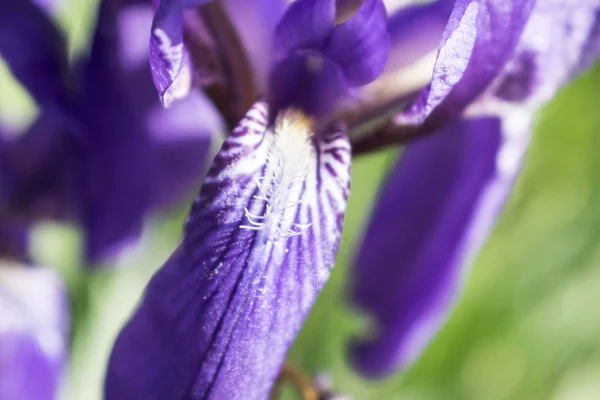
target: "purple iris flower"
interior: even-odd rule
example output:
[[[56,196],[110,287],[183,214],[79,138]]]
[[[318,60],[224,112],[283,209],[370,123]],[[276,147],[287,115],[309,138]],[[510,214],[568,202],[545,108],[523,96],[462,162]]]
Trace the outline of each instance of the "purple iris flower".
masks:
[[[443,1],[391,9],[387,17],[382,1],[297,0],[287,7],[282,2],[163,0],[155,13],[150,44],[150,67],[162,102],[166,105],[186,96],[195,85],[204,85],[231,122],[249,108],[217,155],[186,222],[182,242],[151,281],[138,309],[118,337],[110,360],[105,387],[108,399],[138,398],[266,399],[279,373],[287,351],[332,267],[339,243],[350,182],[350,142],[355,156],[381,147],[410,141],[382,192],[356,261],[351,292],[353,303],[375,320],[371,337],[351,344],[351,357],[358,370],[370,377],[380,377],[413,361],[442,324],[454,304],[468,266],[489,233],[515,181],[527,146],[534,112],[600,52],[598,0]],[[245,23],[258,26],[254,38]],[[251,106],[252,95],[265,97]]]
[[[153,9],[149,1],[107,1],[102,3],[89,54],[69,65],[64,38],[47,14],[47,10],[28,0],[6,0],[0,6],[0,52],[15,76],[34,98],[38,108],[37,119],[19,135],[2,135],[0,151],[0,189],[0,225],[31,224],[42,218],[51,218],[81,225],[85,234],[86,257],[93,262],[112,255],[139,235],[144,217],[150,212],[172,206],[183,199],[201,182],[212,137],[222,130],[223,124],[219,113],[201,91],[194,91],[185,99],[175,103],[170,109],[164,109],[156,98],[147,57]]]

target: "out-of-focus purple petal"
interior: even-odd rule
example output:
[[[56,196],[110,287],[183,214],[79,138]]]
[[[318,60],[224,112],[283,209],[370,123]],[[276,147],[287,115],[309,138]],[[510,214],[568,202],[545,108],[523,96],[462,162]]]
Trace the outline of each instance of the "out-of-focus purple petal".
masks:
[[[268,81],[268,74],[270,70],[272,60],[275,29],[288,5],[287,0],[222,0],[222,4],[226,11],[241,41],[253,71],[253,78],[260,93],[266,93]]]
[[[148,53],[147,45],[152,18],[151,5],[135,4],[118,7],[116,2],[107,1],[101,6],[96,34],[85,73],[85,91],[84,116],[87,130],[83,140],[85,159],[84,224],[87,229],[87,254],[93,261],[111,255],[138,236],[145,216],[152,209],[173,205],[197,185],[202,177],[213,133],[222,129],[222,122],[212,104],[200,93],[192,93],[187,98],[176,102],[168,109],[163,109],[154,95],[149,67],[143,60]],[[138,33],[147,32],[145,41]],[[137,32],[133,37],[126,33]]]
[[[269,102],[275,110],[293,106],[303,110],[310,115],[321,116],[326,114],[334,108],[336,100],[347,92],[348,88],[343,73],[337,64],[319,55],[306,54],[290,56],[275,67],[271,73],[270,80]]]
[[[335,27],[327,45],[325,53],[340,66],[350,87],[362,86],[376,79],[382,72],[387,60],[389,48],[389,37],[386,27],[386,11],[381,0],[366,0],[349,20]]]
[[[279,62],[291,55],[299,51],[313,50],[320,52],[324,50],[331,33],[334,27],[336,15],[336,0],[300,0],[291,4],[279,23],[276,27],[274,41],[274,62]]]
[[[63,96],[65,74],[67,66],[67,57],[65,40],[57,28],[41,8],[29,0],[3,0],[0,4],[0,54],[6,61],[15,77],[26,87],[40,105],[53,103]]]
[[[140,90],[129,86],[119,56],[120,43],[117,28],[117,18],[119,11],[115,2],[103,2],[99,12],[97,26],[88,62],[84,69],[83,119],[85,131],[82,135],[82,151],[86,155],[84,159],[83,204],[84,209],[83,220],[86,233],[86,253],[90,259],[95,260],[110,255],[129,239],[138,235],[141,230],[143,218],[150,204],[152,190],[148,175],[152,165],[149,153],[149,138],[145,131],[143,117],[133,101],[137,93],[130,90]]]
[[[23,223],[11,222],[12,223],[4,222],[0,222],[0,259],[7,259],[21,261],[25,262],[29,260],[28,255],[29,234],[27,225]]]
[[[192,82],[192,65],[190,56],[184,44],[182,12],[186,8],[201,5],[211,0],[161,0],[152,23],[149,52],[150,65],[155,86],[158,90],[161,101],[166,106],[170,106],[174,100],[185,97],[189,92]]]
[[[260,101],[252,108],[226,141],[216,158],[187,220],[183,242],[149,284],[140,307],[118,338],[110,360],[106,384],[106,396],[111,399],[147,398],[240,399],[265,399],[275,381],[288,349],[316,296],[327,279],[338,248],[349,185],[350,150],[343,128],[337,125],[306,143],[303,121],[294,120],[278,125],[278,134],[267,128],[269,117],[266,105]],[[288,139],[298,144],[290,147]]]
[[[4,221],[15,214],[29,221],[44,218],[51,218],[76,222],[80,214],[81,195],[79,182],[81,175],[81,148],[78,147],[76,137],[69,131],[62,114],[55,112],[56,108],[49,108],[41,112],[31,126],[17,137],[6,140],[1,156],[9,191],[3,203],[0,199],[0,220]]]
[[[456,2],[441,43],[431,82],[411,107],[399,116],[398,120],[406,123],[417,124],[423,123],[427,119],[434,126],[439,126],[450,118],[455,118],[477,97],[484,91],[503,69],[505,64],[512,56],[533,8],[534,0],[514,0],[498,2],[490,0],[457,0]]]
[[[446,319],[458,296],[466,269],[488,235],[510,191],[528,142],[528,123],[520,126],[491,117],[456,122],[436,134],[408,146],[399,164],[391,174],[379,200],[374,207],[374,214],[357,259],[351,292],[354,303],[375,320],[373,336],[355,343],[351,349],[354,364],[364,374],[371,377],[381,377],[414,361]]]
[[[52,400],[58,397],[58,387],[66,362],[66,342],[68,325],[66,296],[60,279],[53,271],[42,269],[0,264],[0,398],[5,399],[34,400]]]

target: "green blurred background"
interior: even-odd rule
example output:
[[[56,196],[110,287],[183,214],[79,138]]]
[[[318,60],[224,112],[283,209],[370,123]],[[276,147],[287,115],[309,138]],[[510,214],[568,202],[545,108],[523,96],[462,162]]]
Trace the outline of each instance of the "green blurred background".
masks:
[[[583,400],[600,399],[600,160],[597,154],[600,142],[600,64],[565,88],[539,115],[532,142],[521,177],[492,236],[478,257],[459,305],[447,324],[413,367],[384,381],[367,382],[355,375],[345,362],[345,344],[349,338],[361,332],[363,323],[345,304],[346,274],[381,181],[399,153],[390,150],[356,159],[353,165],[352,189],[340,255],[330,281],[321,295],[290,354],[290,359],[311,373],[325,372],[331,375],[335,387],[356,399],[483,400],[520,399]],[[151,274],[161,265],[178,241],[187,204],[171,214],[155,217],[148,225],[142,241],[106,269],[88,271],[80,264],[80,236],[73,227],[43,224],[36,228],[32,250],[37,261],[58,269],[63,273],[71,294],[73,313],[71,362],[61,398],[72,400],[100,399],[105,364],[115,335],[131,311]],[[72,56],[85,50],[97,2],[70,0],[63,3],[56,15],[69,38]],[[24,123],[35,114],[31,101],[10,79],[4,66],[0,66],[0,117],[14,124]]]

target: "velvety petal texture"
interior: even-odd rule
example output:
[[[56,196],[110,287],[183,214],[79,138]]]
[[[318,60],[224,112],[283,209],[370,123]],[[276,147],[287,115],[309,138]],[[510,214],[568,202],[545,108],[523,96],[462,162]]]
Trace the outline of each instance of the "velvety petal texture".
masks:
[[[355,344],[352,349],[353,362],[366,376],[379,377],[413,361],[447,317],[449,309],[454,305],[462,280],[463,270],[476,252],[490,230],[504,200],[508,194],[516,172],[513,167],[508,175],[499,169],[502,147],[511,143],[503,142],[500,119],[495,118],[483,118],[456,123],[435,134],[407,147],[401,161],[392,173],[374,209],[374,213],[357,260],[351,291],[355,305],[374,318],[373,336]]]
[[[259,400],[267,398],[289,348],[316,296],[327,279],[338,249],[350,179],[350,147],[342,126],[333,125],[322,134],[312,137],[311,121],[294,111],[278,116],[274,125],[269,125],[269,111],[265,102],[259,102],[252,108],[226,141],[214,161],[206,180],[186,222],[183,241],[168,261],[152,279],[137,311],[118,337],[110,360],[105,389],[108,399],[146,398],[237,399]]]
[[[10,67],[13,74],[27,89],[41,106],[56,102],[63,94],[64,82],[66,78],[67,60],[67,52],[65,40],[59,30],[48,17],[43,9],[30,0],[3,0],[0,4],[0,54]]]
[[[482,94],[503,69],[512,56],[533,8],[534,0],[495,1],[491,0],[457,0],[442,39],[434,69],[431,84],[425,89],[411,107],[396,118],[399,123],[421,124],[426,120],[432,127],[439,126],[450,118],[455,118],[477,97]]]
[[[192,66],[190,56],[184,43],[183,22],[182,14],[186,8],[201,5],[211,0],[160,0],[160,4],[154,16],[151,31],[149,56],[153,79],[161,100],[165,106],[170,106],[174,100],[185,97],[189,93],[192,82]]]
[[[269,100],[276,110],[292,106],[297,107],[312,115],[325,116],[335,107],[336,103],[350,88],[362,86],[376,79],[384,69],[389,49],[389,39],[385,23],[387,16],[381,0],[365,0],[350,18],[338,24],[337,2],[333,0],[300,0],[292,3],[275,30],[274,63],[271,75],[269,91]]]
[[[61,281],[53,271],[21,265],[8,265],[1,262],[0,267],[0,398],[5,399],[32,400],[52,400],[57,398],[59,384],[65,367],[67,346],[66,341],[68,332],[67,301]]]

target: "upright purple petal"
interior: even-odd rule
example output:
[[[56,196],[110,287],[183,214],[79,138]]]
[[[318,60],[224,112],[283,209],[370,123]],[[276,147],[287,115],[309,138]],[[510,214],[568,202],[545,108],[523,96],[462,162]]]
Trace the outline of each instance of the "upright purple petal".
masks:
[[[382,72],[387,60],[389,48],[389,37],[385,22],[387,18],[386,10],[381,0],[365,0],[357,11],[348,21],[336,26],[327,44],[325,54],[338,64],[341,68],[349,86],[355,87],[364,85],[376,79]]]
[[[53,271],[37,268],[1,264],[0,269],[0,398],[5,399],[34,400],[49,400],[56,399],[58,395],[58,387],[64,370],[66,359],[67,317],[66,298],[61,281]]]
[[[503,69],[505,64],[512,56],[533,8],[534,0],[513,0],[500,2],[491,0],[457,0],[442,40],[430,85],[425,89],[413,105],[399,116],[398,120],[406,123],[419,124],[427,120],[436,127],[450,118],[455,118],[477,97],[484,91]]]
[[[342,127],[335,126],[307,142],[308,122],[297,114],[284,114],[274,126],[268,126],[269,112],[265,103],[259,102],[252,108],[226,141],[216,158],[186,223],[183,241],[168,261],[150,282],[139,308],[117,339],[109,364],[106,386],[107,399],[145,398],[150,399],[175,398],[206,399],[265,399],[278,374],[288,349],[316,296],[327,279],[338,248],[349,185],[350,147]]]
[[[337,100],[341,98],[348,90],[347,82],[339,65],[326,58],[316,58],[311,55],[293,55],[281,62],[271,71],[270,80],[270,90],[269,101],[276,110],[288,107],[294,107],[299,108],[310,115],[322,116],[327,114],[335,105]],[[312,63],[317,64],[317,68],[306,67]]]
[[[313,50],[319,52],[323,52],[335,24],[336,10],[336,0],[300,0],[291,4],[276,28],[274,40],[274,62],[278,62],[300,50],[301,51]]]
[[[275,36],[274,61],[270,79],[269,92],[269,99],[275,109],[283,107],[294,106],[322,119],[327,119],[328,115],[350,88],[362,86],[377,78],[384,68],[389,48],[389,39],[385,24],[386,12],[381,0],[367,0],[346,20],[337,25],[337,11],[347,13],[346,7],[337,8],[337,2],[332,0],[299,0],[291,5],[276,28]]]
[[[196,6],[209,2],[211,0],[161,0],[152,23],[149,52],[150,65],[153,79],[161,100],[165,106],[170,106],[174,100],[185,97],[189,93],[192,82],[192,66],[190,56],[184,44],[183,23],[182,14],[185,8]]]
[[[7,63],[15,76],[28,90],[40,105],[45,105],[56,102],[60,98],[64,96],[64,86],[66,77],[67,59],[66,44],[64,38],[45,12],[30,0],[1,0],[0,5],[0,54]]]
[[[362,310],[372,316],[375,324],[373,336],[353,344],[352,353],[354,363],[363,374],[372,377],[380,377],[414,361],[447,317],[455,302],[467,267],[487,236],[509,192],[520,165],[520,160],[526,145],[520,139],[522,135],[503,134],[501,121],[496,118],[481,118],[456,123],[433,135],[408,146],[399,164],[391,174],[378,202],[357,260],[351,293],[354,303]]]

